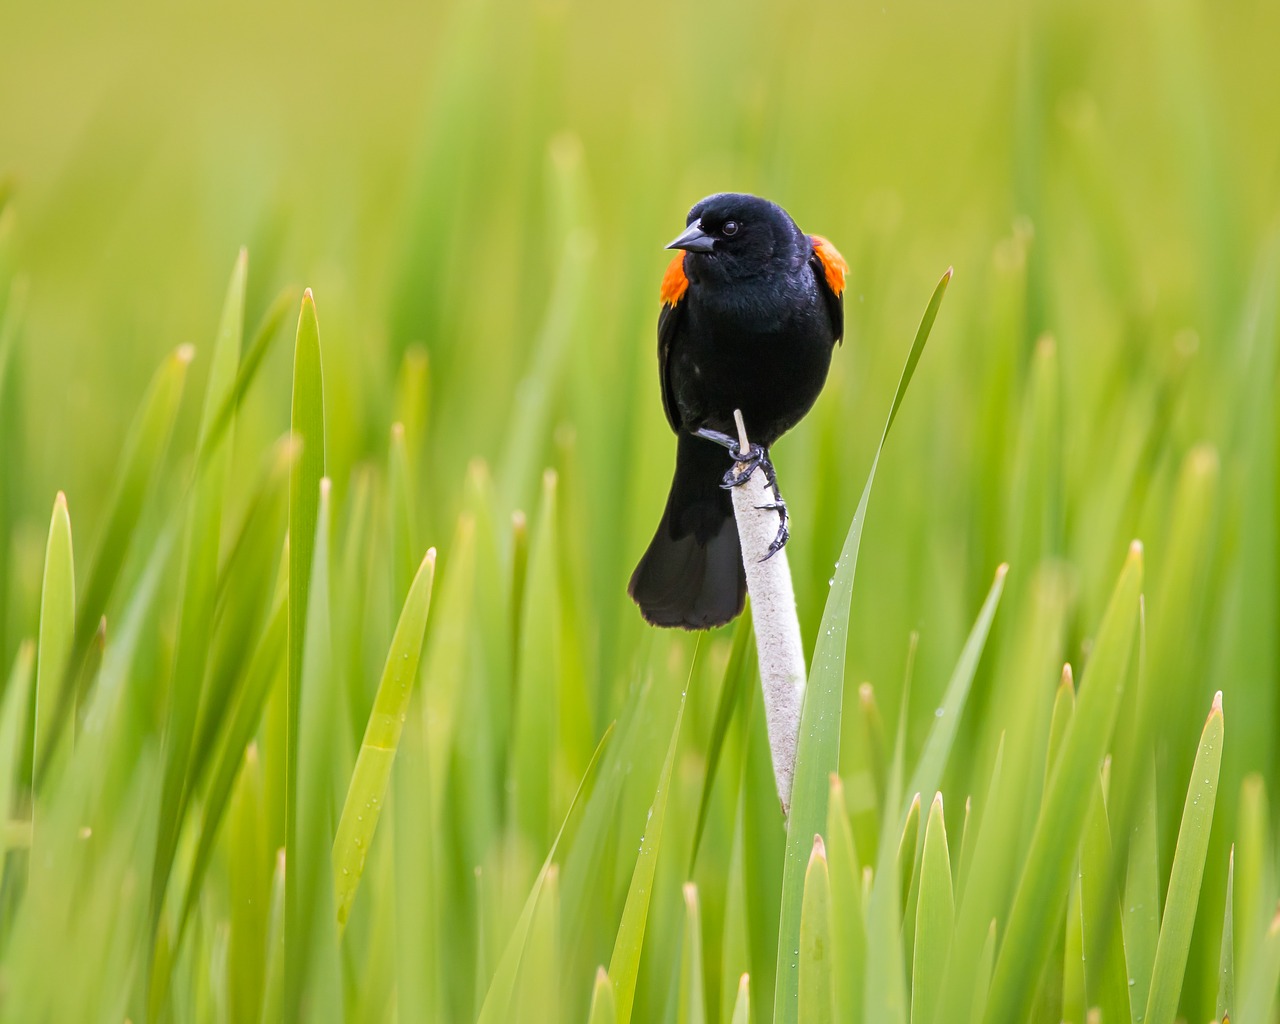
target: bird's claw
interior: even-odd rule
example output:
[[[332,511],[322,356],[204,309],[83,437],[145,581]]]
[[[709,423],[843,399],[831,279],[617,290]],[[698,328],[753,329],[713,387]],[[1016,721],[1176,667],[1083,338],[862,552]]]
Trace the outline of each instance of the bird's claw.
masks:
[[[785,505],[780,505],[780,509],[782,521],[779,526],[777,534],[769,546],[766,553],[760,560],[762,562],[767,561],[785,546],[789,539],[789,533]]]
[[[787,506],[779,491],[776,471],[769,457],[767,449],[757,444],[751,443],[746,452],[742,452],[737,439],[730,435],[707,428],[702,428],[694,432],[697,436],[725,447],[736,465],[725,473],[721,485],[726,490],[744,485],[758,467],[763,471],[767,485],[772,491],[775,498],[774,502],[755,507],[760,510],[778,511],[780,519],[778,532],[760,561],[766,561],[783,548],[789,539]],[[736,468],[740,465],[744,467],[741,471]]]
[[[764,471],[767,479],[775,475],[766,449],[759,445],[752,443],[746,452],[742,452],[736,440],[730,438],[729,455],[736,465],[724,474],[721,486],[725,489],[731,489],[743,485],[759,467]],[[739,471],[738,466],[744,467]]]
[[[776,500],[770,503],[756,506],[757,510],[775,511],[779,512],[780,522],[777,534],[760,561],[766,561],[783,548],[789,539],[789,531],[788,526],[789,518],[786,504],[777,491],[775,482],[774,489]]]

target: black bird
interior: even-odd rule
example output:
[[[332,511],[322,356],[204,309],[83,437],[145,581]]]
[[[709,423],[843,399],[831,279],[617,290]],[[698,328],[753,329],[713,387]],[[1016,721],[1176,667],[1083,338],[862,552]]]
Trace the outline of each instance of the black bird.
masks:
[[[803,233],[780,206],[754,195],[726,193],[703,198],[688,214],[686,230],[667,247],[681,250],[669,264],[661,286],[658,326],[658,365],[664,411],[678,440],[675,473],[662,519],[627,588],[647,621],[659,626],[705,629],[725,624],[742,611],[747,591],[740,546],[728,488],[746,479],[725,471],[726,454],[763,468],[778,493],[767,449],[808,412],[825,383],[834,346],[842,338],[845,261],[827,239]],[[740,408],[752,447],[750,453],[738,453],[733,413]],[[778,497],[782,523],[772,553],[787,539],[785,507]]]

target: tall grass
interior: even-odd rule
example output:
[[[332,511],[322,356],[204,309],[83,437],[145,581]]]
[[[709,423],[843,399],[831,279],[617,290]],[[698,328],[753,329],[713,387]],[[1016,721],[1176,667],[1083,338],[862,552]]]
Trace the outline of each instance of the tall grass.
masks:
[[[1275,10],[1039,2],[1014,9],[660,4],[608,13],[579,3],[208,16],[144,10],[147,33],[86,8],[67,24],[29,6],[0,35],[0,80],[32,99],[0,108],[0,1015],[19,1021],[356,1020],[1050,1022],[1280,1020],[1280,882],[1272,801],[1280,789],[1276,395],[1280,264],[1273,114]],[[811,668],[791,818],[778,810],[749,620],[702,638],[648,629],[625,598],[625,579],[661,510],[672,454],[655,382],[653,323],[665,243],[694,199],[727,186],[775,197],[849,257],[848,334],[819,405],[774,451],[795,522],[789,552]]]

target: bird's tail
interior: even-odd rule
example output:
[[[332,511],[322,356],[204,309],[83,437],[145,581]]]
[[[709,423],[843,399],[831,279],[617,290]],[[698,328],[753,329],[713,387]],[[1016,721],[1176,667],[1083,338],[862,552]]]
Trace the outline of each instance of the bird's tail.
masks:
[[[729,463],[724,450],[715,444],[680,431],[675,472],[663,517],[649,546],[632,575],[628,589],[645,619],[656,626],[707,629],[729,622],[743,610],[746,594],[746,582],[731,496],[719,486]]]

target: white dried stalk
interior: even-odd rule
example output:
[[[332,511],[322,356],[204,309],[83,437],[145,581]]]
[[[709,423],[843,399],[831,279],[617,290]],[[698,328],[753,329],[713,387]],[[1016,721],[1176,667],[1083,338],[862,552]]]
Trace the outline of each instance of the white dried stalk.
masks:
[[[779,512],[765,507],[777,501],[762,471],[755,471],[746,482],[731,491],[752,611],[768,732],[778,794],[785,816],[789,811],[806,677],[806,670],[794,592],[785,548],[764,560],[779,528]],[[741,452],[750,450],[740,411],[734,410]],[[736,468],[739,473],[746,469],[740,462]]]

